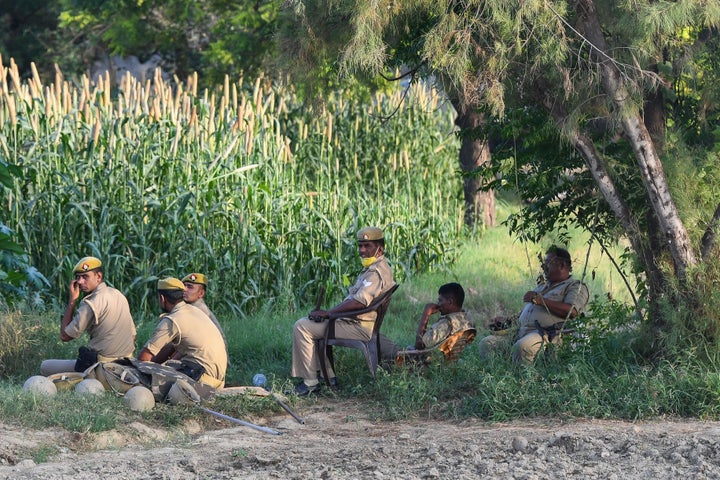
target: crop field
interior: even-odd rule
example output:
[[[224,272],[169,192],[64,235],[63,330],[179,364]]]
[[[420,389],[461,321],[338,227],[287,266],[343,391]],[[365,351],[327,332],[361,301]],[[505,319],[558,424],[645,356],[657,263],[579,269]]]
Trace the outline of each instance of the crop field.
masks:
[[[383,226],[393,251],[396,274],[400,278],[452,264],[463,227],[461,182],[457,166],[458,141],[453,129],[452,114],[435,90],[413,85],[406,96],[402,90],[373,93],[368,99],[339,94],[319,105],[299,98],[290,87],[276,86],[260,79],[253,84],[228,80],[216,90],[197,91],[197,76],[169,85],[158,75],[142,83],[128,76],[115,83],[108,76],[94,83],[87,78],[69,82],[60,72],[48,82],[36,75],[23,80],[13,64],[0,66],[0,155],[2,161],[21,168],[12,188],[3,191],[8,207],[0,213],[0,222],[14,233],[35,267],[49,281],[45,300],[64,296],[68,274],[79,257],[93,254],[105,262],[107,280],[126,294],[133,308],[144,312],[155,306],[152,291],[158,278],[183,275],[191,271],[204,271],[222,298],[223,308],[242,316],[268,304],[295,305],[314,299],[323,284],[332,298],[354,273],[347,270],[355,259],[354,232],[366,224]]]

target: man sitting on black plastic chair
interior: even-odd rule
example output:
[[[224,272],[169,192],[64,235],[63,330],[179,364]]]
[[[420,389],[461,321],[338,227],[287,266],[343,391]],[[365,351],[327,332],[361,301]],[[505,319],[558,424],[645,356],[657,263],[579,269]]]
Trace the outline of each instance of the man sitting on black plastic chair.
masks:
[[[419,354],[440,344],[456,333],[474,328],[474,323],[463,309],[465,293],[461,285],[457,283],[449,283],[441,286],[438,291],[438,303],[428,303],[425,307],[419,323],[414,346],[401,350],[393,343],[381,338],[381,357],[396,359],[396,363],[404,363],[405,358],[424,360],[423,358],[414,358]],[[437,321],[428,328],[429,317],[437,313],[441,314]]]
[[[344,301],[328,310],[314,310],[306,317],[300,319],[295,323],[293,331],[293,353],[291,376],[304,379],[290,392],[303,397],[320,389],[318,374],[320,367],[319,356],[321,352],[316,351],[316,340],[324,338],[328,324],[327,319],[330,315],[363,309],[372,303],[375,299],[395,285],[391,268],[384,255],[385,245],[383,230],[376,227],[366,227],[357,232],[358,249],[363,267],[355,283],[350,289]],[[335,338],[343,338],[368,340],[371,336],[377,312],[369,312],[354,318],[340,318],[335,321]],[[328,367],[328,383],[336,388],[338,384],[330,363],[327,359],[325,363]]]

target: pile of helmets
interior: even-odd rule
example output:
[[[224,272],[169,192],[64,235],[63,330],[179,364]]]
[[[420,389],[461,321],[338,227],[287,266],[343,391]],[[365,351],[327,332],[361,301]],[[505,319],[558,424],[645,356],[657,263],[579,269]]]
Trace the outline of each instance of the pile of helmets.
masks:
[[[113,362],[95,364],[84,372],[65,372],[46,376],[36,375],[28,378],[22,389],[37,395],[50,396],[54,395],[59,391],[73,391],[79,395],[103,395],[107,390],[123,397],[126,405],[131,409],[137,411],[148,411],[154,408],[156,402],[165,400],[174,405],[186,405],[199,404],[205,397],[199,394],[193,382],[185,379],[183,374],[164,366],[152,364],[141,371],[136,366],[142,367],[146,362],[140,362],[131,366]]]

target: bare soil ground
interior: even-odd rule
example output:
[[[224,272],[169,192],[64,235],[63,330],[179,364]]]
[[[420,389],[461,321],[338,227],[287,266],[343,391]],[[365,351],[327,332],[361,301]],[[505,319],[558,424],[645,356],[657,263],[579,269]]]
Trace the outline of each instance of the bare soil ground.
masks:
[[[310,479],[404,479],[415,478],[438,479],[510,478],[519,479],[545,479],[568,478],[611,479],[720,478],[720,422],[705,422],[693,420],[638,422],[583,420],[563,422],[553,419],[539,419],[503,424],[492,424],[473,419],[459,422],[427,420],[400,422],[375,422],[364,413],[360,404],[322,400],[298,409],[307,423],[301,425],[288,415],[246,420],[282,431],[282,435],[272,435],[221,420],[216,420],[214,429],[204,428],[193,421],[174,431],[158,431],[139,423],[128,424],[115,431],[98,434],[74,434],[60,430],[31,431],[0,422],[0,479],[263,479],[267,478]],[[34,463],[44,448],[50,454],[43,463]]]

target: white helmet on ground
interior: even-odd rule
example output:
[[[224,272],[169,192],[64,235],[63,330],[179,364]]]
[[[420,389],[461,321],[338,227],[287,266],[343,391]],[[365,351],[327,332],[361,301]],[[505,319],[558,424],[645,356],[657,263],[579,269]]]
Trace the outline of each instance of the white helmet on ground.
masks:
[[[45,396],[54,396],[57,392],[57,388],[53,382],[47,377],[40,375],[30,376],[23,384],[23,391]]]
[[[75,388],[75,393],[79,395],[83,395],[100,396],[104,395],[105,389],[103,385],[99,380],[92,378],[88,378],[79,382]]]
[[[173,405],[185,405],[196,404],[200,402],[200,396],[192,385],[184,379],[178,379],[171,387],[167,395],[167,401]]]
[[[155,404],[155,399],[153,393],[147,388],[143,386],[136,386],[129,389],[124,396],[124,402],[132,411],[148,411],[153,409]]]

